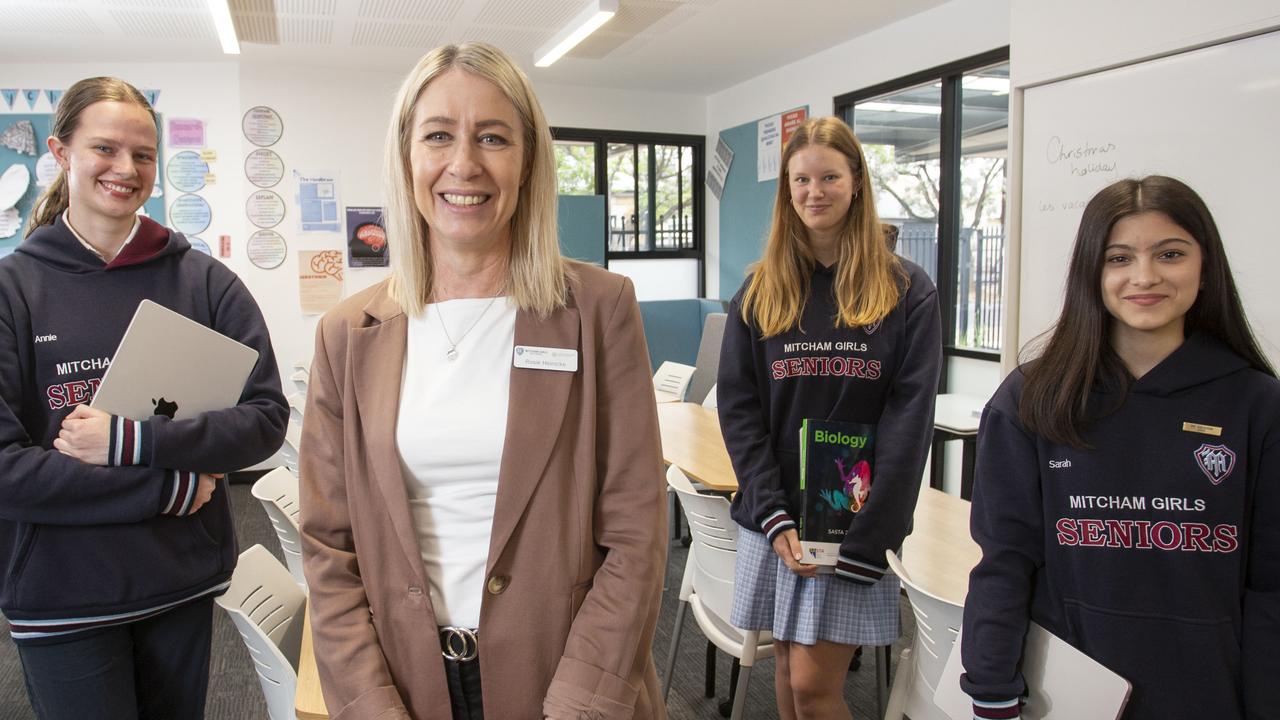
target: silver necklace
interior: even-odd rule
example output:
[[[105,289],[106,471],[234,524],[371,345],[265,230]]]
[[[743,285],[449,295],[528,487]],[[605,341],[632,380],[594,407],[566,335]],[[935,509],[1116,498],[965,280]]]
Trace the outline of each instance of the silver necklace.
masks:
[[[454,361],[458,356],[457,347],[476,326],[491,306],[495,303],[499,296],[494,296],[468,328],[460,336],[456,342],[450,336],[443,318],[441,308],[442,302],[437,302],[435,305],[439,322],[449,344],[449,347],[446,352],[446,358],[450,361]]]

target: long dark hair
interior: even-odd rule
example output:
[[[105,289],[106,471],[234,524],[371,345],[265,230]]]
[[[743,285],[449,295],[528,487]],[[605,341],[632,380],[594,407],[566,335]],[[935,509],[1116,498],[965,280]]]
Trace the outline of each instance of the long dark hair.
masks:
[[[1242,308],[1216,223],[1202,198],[1186,184],[1169,177],[1153,175],[1140,179],[1124,179],[1103,189],[1090,200],[1083,212],[1069,268],[1063,309],[1054,328],[1033,343],[1043,348],[1038,357],[1026,366],[1026,379],[1019,404],[1019,418],[1028,429],[1052,441],[1087,448],[1080,431],[1090,420],[1089,393],[1096,383],[1118,392],[1122,400],[1131,377],[1110,343],[1111,316],[1103,304],[1100,287],[1106,244],[1116,221],[1144,212],[1161,212],[1197,240],[1202,253],[1201,290],[1185,317],[1186,335],[1199,331],[1214,336],[1256,369],[1274,377],[1275,372],[1259,348]]]
[[[65,144],[69,142],[78,125],[80,117],[84,110],[97,102],[110,101],[136,104],[145,109],[151,116],[153,123],[157,120],[155,112],[142,93],[126,81],[111,77],[94,77],[80,80],[70,87],[59,100],[50,134]],[[35,210],[24,234],[24,239],[40,226],[53,223],[69,204],[69,194],[65,171],[60,170],[56,178],[35,203]]]

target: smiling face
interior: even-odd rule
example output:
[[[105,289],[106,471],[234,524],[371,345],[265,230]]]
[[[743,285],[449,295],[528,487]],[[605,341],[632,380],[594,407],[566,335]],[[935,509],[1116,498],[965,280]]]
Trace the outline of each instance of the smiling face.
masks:
[[[428,83],[415,104],[409,158],[416,206],[429,227],[430,243],[455,250],[480,251],[510,247],[510,223],[516,209],[523,173],[523,128],[516,109],[494,83],[455,67]]]
[[[789,186],[793,208],[809,232],[811,239],[832,239],[844,223],[851,207],[858,178],[844,154],[832,148],[822,145],[809,145],[793,153],[787,164]]]
[[[131,225],[138,210],[150,196],[156,179],[157,131],[151,115],[146,109],[136,104],[112,101],[101,101],[88,106],[81,112],[75,129],[65,143],[54,137],[49,137],[48,146],[65,174],[69,196],[69,210],[73,224],[80,228]]]
[[[1144,336],[1175,335],[1180,339],[1184,335],[1185,316],[1197,298],[1201,282],[1202,250],[1194,238],[1162,212],[1152,211],[1124,217],[1114,224],[1106,243],[1101,278],[1101,289],[1104,305],[1115,321],[1112,327],[1113,340],[1119,333],[1134,338]]]

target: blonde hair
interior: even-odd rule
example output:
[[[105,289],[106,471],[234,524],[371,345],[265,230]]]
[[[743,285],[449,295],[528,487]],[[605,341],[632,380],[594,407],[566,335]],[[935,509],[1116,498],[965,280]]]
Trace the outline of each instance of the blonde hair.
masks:
[[[158,127],[156,113],[142,93],[126,81],[112,77],[95,77],[80,80],[71,86],[60,98],[52,125],[51,135],[63,143],[69,143],[78,126],[81,114],[91,105],[104,101],[110,101],[135,104],[146,110]],[[55,179],[36,201],[35,209],[23,237],[31,236],[36,228],[55,222],[58,216],[68,208],[70,200],[65,170],[60,169]]]
[[[513,105],[522,123],[523,177],[511,223],[512,244],[505,292],[511,295],[519,309],[545,316],[565,306],[567,297],[566,265],[558,246],[555,159],[552,137],[543,112],[526,76],[501,50],[481,42],[443,45],[427,53],[406,77],[394,102],[385,149],[384,181],[387,204],[385,219],[391,246],[391,296],[406,313],[420,316],[432,293],[433,269],[429,248],[430,230],[416,205],[409,157],[415,105],[428,83],[455,67],[494,83]]]
[[[743,321],[755,324],[766,338],[799,326],[809,291],[809,280],[816,261],[807,240],[808,230],[793,208],[788,163],[795,153],[810,145],[829,147],[845,155],[854,176],[854,196],[837,240],[838,258],[834,288],[838,310],[836,326],[853,327],[875,324],[892,311],[907,283],[907,274],[895,255],[888,249],[874,203],[874,194],[860,143],[846,124],[833,116],[809,120],[791,137],[783,152],[771,227],[763,257],[749,269],[753,273],[742,299]]]

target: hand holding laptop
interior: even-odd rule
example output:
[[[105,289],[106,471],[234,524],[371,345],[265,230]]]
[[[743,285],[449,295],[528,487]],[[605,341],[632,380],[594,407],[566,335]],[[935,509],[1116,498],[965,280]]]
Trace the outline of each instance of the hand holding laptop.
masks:
[[[75,407],[73,411],[63,420],[58,437],[53,442],[53,447],[63,454],[88,464],[104,466],[108,464],[108,454],[110,438],[110,414],[83,404]]]

